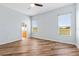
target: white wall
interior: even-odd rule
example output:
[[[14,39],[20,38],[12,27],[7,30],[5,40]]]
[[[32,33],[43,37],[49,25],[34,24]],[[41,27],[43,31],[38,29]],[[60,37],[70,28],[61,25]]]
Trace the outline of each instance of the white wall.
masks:
[[[0,5],[0,45],[3,44],[11,42],[18,40],[20,40],[21,36],[20,38],[21,34],[21,24],[23,21],[27,23],[28,23],[28,32],[30,36],[30,20],[29,16],[27,16],[24,14],[22,14],[18,12],[8,8]]]
[[[79,3],[77,4],[76,5],[76,43],[78,44],[76,44],[79,49]]]
[[[39,23],[38,24],[39,32],[35,33],[32,33],[33,38],[34,37],[47,39],[52,40],[53,40],[65,43],[75,44],[76,42],[76,38],[75,34],[76,36],[75,29],[75,4],[72,5],[63,7],[63,8],[56,9],[46,13],[38,15],[32,17],[32,21],[35,20]],[[72,14],[71,27],[72,32],[71,30],[71,36],[60,36],[58,33],[58,21],[57,16],[60,14],[70,13],[71,11]],[[41,12],[41,11],[40,10],[40,12]]]

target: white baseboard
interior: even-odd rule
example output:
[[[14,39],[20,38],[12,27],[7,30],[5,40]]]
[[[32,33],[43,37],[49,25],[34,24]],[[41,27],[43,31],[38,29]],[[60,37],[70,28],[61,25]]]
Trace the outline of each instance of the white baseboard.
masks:
[[[19,39],[15,39],[15,40],[8,41],[0,43],[0,45],[2,45],[10,43],[17,41],[19,41]]]
[[[64,43],[69,44],[75,45],[76,47],[76,44],[75,43],[71,43],[60,41],[53,39],[46,38],[44,37],[36,36],[32,36],[32,37],[41,39],[53,41]]]

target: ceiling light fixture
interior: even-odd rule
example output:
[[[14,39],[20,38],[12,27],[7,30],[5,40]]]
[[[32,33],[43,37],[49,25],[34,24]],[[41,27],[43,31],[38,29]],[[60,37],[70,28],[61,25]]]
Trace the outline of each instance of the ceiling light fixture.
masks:
[[[29,6],[34,7],[35,7],[35,4],[32,4]]]
[[[41,4],[36,3],[29,5],[32,7],[38,6],[39,7],[43,7],[43,5]]]

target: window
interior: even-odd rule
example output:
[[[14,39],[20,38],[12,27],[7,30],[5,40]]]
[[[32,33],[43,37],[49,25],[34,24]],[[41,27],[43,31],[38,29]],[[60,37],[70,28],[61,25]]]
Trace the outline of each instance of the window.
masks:
[[[32,31],[33,33],[38,32],[38,25],[36,20],[33,20],[32,23]]]
[[[59,15],[58,18],[58,29],[59,35],[68,36],[72,35],[71,34],[71,13],[69,13],[67,14]]]

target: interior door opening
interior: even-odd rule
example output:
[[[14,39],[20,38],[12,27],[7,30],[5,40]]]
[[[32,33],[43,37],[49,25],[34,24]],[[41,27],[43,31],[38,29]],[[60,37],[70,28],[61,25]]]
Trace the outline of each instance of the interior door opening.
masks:
[[[22,24],[21,29],[22,27],[21,32],[21,36],[22,40],[26,40],[28,36],[26,35],[28,34],[27,29],[27,24],[23,23]]]

